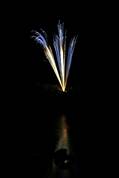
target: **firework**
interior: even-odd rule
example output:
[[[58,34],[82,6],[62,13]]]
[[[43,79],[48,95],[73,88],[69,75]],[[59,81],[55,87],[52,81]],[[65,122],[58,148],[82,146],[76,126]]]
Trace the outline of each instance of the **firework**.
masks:
[[[59,22],[57,27],[58,29],[58,34],[53,36],[53,45],[54,49],[49,45],[47,39],[47,33],[46,35],[45,31],[41,30],[41,33],[34,31],[34,33],[33,37],[36,41],[38,43],[43,47],[45,55],[49,62],[57,78],[62,89],[62,91],[65,91],[66,89],[67,82],[71,65],[72,59],[73,54],[75,45],[76,43],[76,37],[73,37],[70,42],[67,50],[66,47],[66,33],[64,30],[64,24]],[[53,49],[56,56],[56,60],[53,53]]]

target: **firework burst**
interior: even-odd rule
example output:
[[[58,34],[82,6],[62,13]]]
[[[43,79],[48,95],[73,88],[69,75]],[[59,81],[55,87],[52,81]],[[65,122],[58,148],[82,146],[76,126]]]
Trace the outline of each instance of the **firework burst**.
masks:
[[[55,52],[56,60],[53,53],[53,48],[48,44],[47,37],[47,33],[46,35],[45,31],[41,30],[41,33],[34,31],[34,33],[33,37],[37,43],[38,43],[43,47],[45,55],[49,62],[58,80],[63,92],[67,89],[66,88],[68,78],[71,65],[74,49],[76,42],[77,37],[73,37],[70,42],[67,49],[66,48],[66,33],[64,30],[64,24],[59,22],[57,27],[58,29],[58,34],[56,35],[54,35],[53,40],[54,54]]]

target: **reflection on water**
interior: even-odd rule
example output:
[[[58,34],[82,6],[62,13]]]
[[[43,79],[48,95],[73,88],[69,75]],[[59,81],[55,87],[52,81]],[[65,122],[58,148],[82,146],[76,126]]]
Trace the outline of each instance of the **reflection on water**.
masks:
[[[44,178],[79,178],[79,168],[80,170],[79,161],[79,141],[80,137],[79,132],[80,129],[79,124],[79,108],[78,111],[76,105],[77,99],[71,96],[63,94],[55,93],[53,97],[47,94],[47,97],[43,95],[38,95],[37,90],[33,96],[31,108],[31,115],[33,119],[31,122],[31,133],[32,137],[31,144],[32,162],[32,166],[31,170],[34,177],[38,176]],[[44,107],[45,109],[46,112],[44,112]]]

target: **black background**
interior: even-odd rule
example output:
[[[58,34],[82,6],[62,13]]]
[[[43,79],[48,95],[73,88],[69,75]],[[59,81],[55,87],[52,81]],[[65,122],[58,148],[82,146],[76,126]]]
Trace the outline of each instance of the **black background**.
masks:
[[[103,171],[106,170],[107,152],[105,145],[109,138],[104,130],[107,126],[106,112],[102,113],[105,109],[105,103],[107,91],[104,90],[105,83],[108,79],[107,74],[105,71],[107,63],[106,57],[103,53],[105,49],[106,33],[105,27],[108,20],[107,14],[104,16],[105,7],[103,5],[91,3],[86,4],[81,2],[54,2],[41,1],[37,2],[24,2],[18,3],[8,6],[8,12],[6,9],[6,25],[10,35],[8,35],[9,43],[9,50],[12,56],[7,66],[9,72],[6,73],[7,77],[7,92],[11,95],[8,104],[12,118],[9,122],[11,126],[12,133],[10,142],[11,148],[13,145],[12,152],[15,156],[15,169],[10,169],[13,173],[17,170],[15,175],[23,174],[23,170],[25,176],[31,175],[34,177],[43,177],[47,174],[47,170],[52,161],[52,158],[55,147],[55,132],[56,120],[60,115],[65,114],[71,128],[72,145],[76,156],[79,161],[78,166],[79,172],[77,177],[84,177],[88,176],[95,177],[104,174]],[[56,26],[59,19],[64,22],[69,38],[78,33],[78,38],[73,58],[73,61],[69,78],[69,87],[72,87],[71,91],[65,95],[55,90],[51,91],[50,87],[44,90],[42,86],[46,84],[57,85],[57,81],[47,61],[41,48],[30,38],[32,29],[38,31],[41,27],[48,33],[49,41],[52,42],[53,33],[56,32]]]

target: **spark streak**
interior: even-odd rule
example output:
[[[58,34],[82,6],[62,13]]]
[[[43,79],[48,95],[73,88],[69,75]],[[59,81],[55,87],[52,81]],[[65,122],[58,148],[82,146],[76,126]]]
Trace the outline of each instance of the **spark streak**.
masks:
[[[58,34],[56,35],[54,35],[53,42],[53,44],[56,56],[57,64],[56,62],[51,48],[47,41],[47,36],[43,29],[41,33],[35,31],[33,36],[37,43],[38,43],[43,47],[45,55],[49,62],[59,82],[63,92],[64,90],[65,92],[66,88],[67,82],[71,65],[72,59],[73,54],[75,45],[76,43],[76,37],[72,38],[72,39],[69,45],[68,52],[66,50],[66,34],[64,30],[64,24],[62,24],[59,22],[57,27],[58,29]],[[66,51],[67,53],[67,58],[66,55]]]

